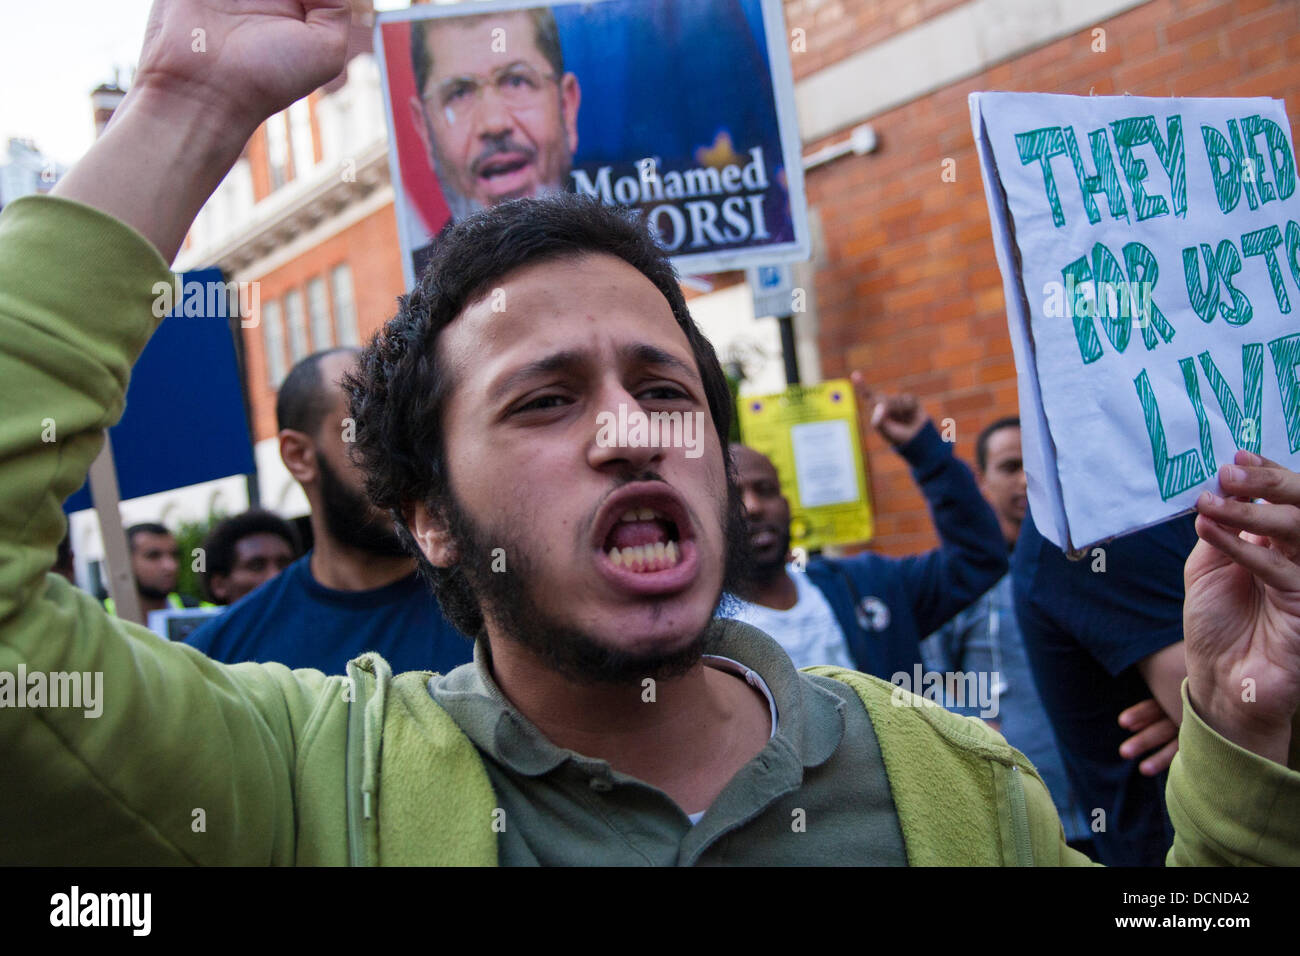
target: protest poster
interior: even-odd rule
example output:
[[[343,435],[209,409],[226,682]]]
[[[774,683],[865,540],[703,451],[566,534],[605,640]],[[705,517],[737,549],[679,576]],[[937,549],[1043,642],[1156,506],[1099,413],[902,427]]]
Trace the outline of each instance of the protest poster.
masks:
[[[874,533],[873,516],[867,492],[865,464],[860,443],[857,408],[853,387],[847,379],[836,379],[816,385],[790,387],[780,393],[742,398],[737,402],[743,443],[768,457],[776,469],[791,512],[791,546],[809,551],[827,546],[868,541]]]
[[[256,283],[227,282],[220,269],[210,268],[175,274],[172,282],[155,285],[155,318],[163,319],[135,365],[128,385],[125,412],[109,431],[120,497],[127,500],[230,476],[254,473],[255,464],[232,326],[233,317],[256,315],[253,303],[261,301]],[[67,514],[94,507],[88,482],[63,503]]]
[[[800,143],[794,114],[792,77],[781,0],[598,0],[553,4],[524,0],[492,4],[417,5],[377,17],[375,45],[383,73],[398,227],[407,287],[411,286],[449,224],[504,200],[568,190],[639,210],[680,273],[703,273],[805,260],[809,249]]]
[[[976,92],[969,103],[1004,287],[1018,375],[1025,463],[1033,518],[1045,537],[1069,551],[1160,522],[1191,508],[1202,491],[1219,492],[1217,470],[1243,448],[1295,469],[1300,462],[1300,325],[1291,312],[1300,298],[1300,208],[1292,134],[1280,99],[1096,97]]]

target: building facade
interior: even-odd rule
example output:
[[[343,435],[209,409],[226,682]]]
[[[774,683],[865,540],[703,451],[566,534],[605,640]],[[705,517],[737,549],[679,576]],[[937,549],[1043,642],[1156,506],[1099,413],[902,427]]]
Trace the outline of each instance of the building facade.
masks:
[[[967,102],[972,90],[1011,90],[1104,95],[1275,96],[1300,113],[1300,5],[1284,0],[784,0],[813,239],[813,259],[795,272],[808,306],[795,317],[796,346],[805,383],[861,370],[875,388],[915,392],[937,422],[950,418],[958,455],[973,461],[975,436],[989,421],[1017,412],[1016,374]],[[261,503],[291,517],[305,513],[307,503],[279,461],[274,410],[276,387],[294,361],[320,348],[363,342],[391,316],[402,288],[379,71],[369,47],[374,11],[365,0],[355,3],[354,50],[345,75],[265,123],[196,223],[175,268],[222,267],[228,279],[259,283],[261,311],[241,334]],[[745,371],[744,394],[778,391],[784,382],[777,321],[755,318],[742,275],[687,278],[690,306],[724,362]],[[902,462],[876,434],[863,433],[878,534],[870,546],[887,553],[912,553],[936,544],[925,505]],[[231,513],[248,504],[239,479],[232,479],[170,506],[172,515],[198,515],[214,501]],[[158,517],[160,502],[143,499],[123,505],[128,521]]]

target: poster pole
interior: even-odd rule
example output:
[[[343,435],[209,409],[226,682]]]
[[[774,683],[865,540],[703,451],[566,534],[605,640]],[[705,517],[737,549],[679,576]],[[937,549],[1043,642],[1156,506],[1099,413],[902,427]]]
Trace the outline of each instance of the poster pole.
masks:
[[[783,315],[778,317],[778,323],[780,330],[783,358],[787,385],[797,385],[801,383],[796,350],[792,315]]]
[[[110,436],[106,429],[103,448],[92,464],[89,473],[91,493],[98,518],[108,571],[107,584],[117,617],[143,625],[144,619],[131,567],[130,556],[120,512],[120,496]]]

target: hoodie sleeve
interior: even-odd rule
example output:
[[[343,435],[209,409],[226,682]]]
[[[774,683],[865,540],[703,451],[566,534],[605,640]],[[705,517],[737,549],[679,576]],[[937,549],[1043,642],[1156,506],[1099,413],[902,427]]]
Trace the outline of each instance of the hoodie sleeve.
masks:
[[[1234,745],[1209,727],[1191,706],[1185,679],[1182,686],[1183,718],[1179,736],[1179,749],[1169,770],[1166,794],[1168,811],[1175,830],[1175,839],[1166,859],[1167,865],[1300,865],[1300,714],[1293,722],[1288,768]]]
[[[156,326],[154,285],[172,280],[156,250],[136,232],[90,207],[57,198],[32,197],[12,203],[0,216],[0,467],[0,744],[8,781],[0,790],[0,863],[59,864],[289,863],[295,856],[293,777],[297,733],[328,681],[323,675],[274,667],[228,667],[105,613],[97,601],[49,571],[66,526],[61,503],[80,486],[103,442],[102,431],[121,417],[130,369]],[[79,707],[65,705],[79,685]]]

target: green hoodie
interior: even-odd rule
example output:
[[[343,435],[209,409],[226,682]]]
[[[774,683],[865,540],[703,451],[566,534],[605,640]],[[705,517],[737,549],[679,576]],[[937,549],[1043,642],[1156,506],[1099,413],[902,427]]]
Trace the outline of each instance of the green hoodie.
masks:
[[[0,789],[0,863],[83,864],[495,864],[494,794],[477,749],[429,694],[427,673],[392,674],[382,658],[364,654],[341,676],[260,664],[224,665],[105,613],[95,600],[49,572],[65,526],[60,503],[80,486],[109,426],[121,415],[129,370],[154,327],[154,284],[171,282],[166,266],[143,237],[93,209],[59,199],[29,197],[0,214],[0,565],[0,748],[11,784]],[[811,669],[855,688],[876,731],[911,864],[1074,864],[1088,861],[1067,848],[1049,795],[1029,762],[982,723],[940,710],[872,677],[830,668]],[[1300,774],[1237,748],[1204,725],[1184,700],[1187,715],[1169,785],[1169,806],[1177,833],[1170,863],[1300,863]],[[30,689],[19,708],[12,674],[103,674],[102,716],[90,717],[82,706],[39,706]]]

